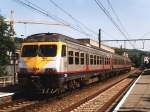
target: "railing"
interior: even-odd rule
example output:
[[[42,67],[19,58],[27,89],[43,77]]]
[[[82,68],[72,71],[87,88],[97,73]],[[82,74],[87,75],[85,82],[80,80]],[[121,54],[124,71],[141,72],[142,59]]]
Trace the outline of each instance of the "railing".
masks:
[[[6,87],[8,85],[13,85],[14,83],[14,76],[3,76],[5,77],[0,77],[0,87]]]

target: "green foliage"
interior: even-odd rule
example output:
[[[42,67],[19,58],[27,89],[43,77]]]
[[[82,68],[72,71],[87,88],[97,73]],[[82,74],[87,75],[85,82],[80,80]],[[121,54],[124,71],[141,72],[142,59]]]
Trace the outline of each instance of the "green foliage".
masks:
[[[12,32],[9,31],[9,25],[5,22],[3,17],[1,15],[0,17],[0,75],[3,74],[5,74],[4,69],[5,71],[5,67],[10,61],[9,62],[9,57],[7,53],[8,52],[13,52],[15,50],[15,46],[13,38],[10,36],[12,36]]]
[[[15,47],[16,49],[20,49],[21,48],[21,44],[23,40],[22,38],[15,37],[14,39],[15,43]]]
[[[124,51],[122,48],[118,49],[120,48],[115,48],[115,53],[119,55],[123,55]]]
[[[135,49],[125,49],[113,48],[115,49],[115,53],[121,55],[122,55],[124,51],[127,52],[128,55],[131,60],[133,68],[134,67],[140,67],[142,64],[142,57],[143,55],[147,55],[150,54],[150,52],[143,51]]]

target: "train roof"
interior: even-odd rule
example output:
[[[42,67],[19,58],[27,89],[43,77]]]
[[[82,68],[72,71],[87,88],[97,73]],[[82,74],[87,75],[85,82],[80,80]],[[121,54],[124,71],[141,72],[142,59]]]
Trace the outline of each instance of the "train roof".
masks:
[[[24,41],[25,42],[49,42],[47,41],[54,42],[65,42],[66,40],[71,41],[78,43],[81,43],[75,39],[72,38],[61,34],[55,33],[38,33],[40,34],[35,34],[27,37]]]
[[[87,44],[85,42],[81,41],[83,39],[75,39],[61,34],[55,33],[38,33],[40,34],[36,34],[29,36],[26,38],[25,39],[23,42],[49,42],[47,41],[54,42],[64,42],[69,41],[79,44],[86,46],[85,45],[87,46]],[[91,45],[88,46],[90,47],[92,47],[96,49],[100,49],[101,51],[110,52],[103,49],[101,49],[95,46]]]
[[[26,42],[24,43],[29,42],[49,42],[47,41],[54,42],[64,42],[69,41],[79,44],[86,46],[87,46],[84,42],[79,40],[83,40],[81,39],[75,39],[61,34],[55,33],[40,33],[38,34],[34,34],[30,36],[29,36],[26,38],[25,38],[23,42]],[[114,54],[108,51],[92,45],[90,45],[87,47],[95,48],[93,49],[101,50],[101,51],[115,55],[119,57],[123,57],[122,56]]]

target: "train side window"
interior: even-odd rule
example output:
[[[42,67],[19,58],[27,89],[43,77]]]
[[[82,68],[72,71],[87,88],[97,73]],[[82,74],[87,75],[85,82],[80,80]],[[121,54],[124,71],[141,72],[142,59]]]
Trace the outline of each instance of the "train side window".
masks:
[[[94,55],[94,65],[96,65],[96,55]]]
[[[116,60],[117,66],[119,63],[118,59],[117,58]]]
[[[108,58],[108,64],[110,64],[110,58]]]
[[[97,58],[97,65],[99,65],[100,59],[98,55]]]
[[[73,51],[69,51],[68,54],[69,54],[68,61],[69,59],[69,64],[74,64],[73,56],[74,52]]]
[[[64,57],[66,56],[66,45],[62,45],[62,55],[61,53],[62,57]]]
[[[75,52],[75,64],[79,64],[79,52]]]
[[[102,64],[102,56],[100,56],[100,64]]]
[[[104,57],[104,65],[106,65],[106,57]]]
[[[105,65],[105,57],[103,55],[102,60],[102,64]]]
[[[80,53],[80,60],[82,66],[84,63],[84,53]]]
[[[94,60],[93,57],[93,55],[90,55],[90,64],[92,65]]]

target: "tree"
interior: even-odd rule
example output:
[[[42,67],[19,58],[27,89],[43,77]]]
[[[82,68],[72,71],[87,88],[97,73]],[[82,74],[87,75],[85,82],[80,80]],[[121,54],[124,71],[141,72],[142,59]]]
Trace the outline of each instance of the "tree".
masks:
[[[123,55],[124,51],[122,48],[113,48],[115,49],[115,53],[119,55]]]
[[[10,25],[9,25],[5,22],[3,17],[0,15],[0,75],[6,74],[5,72],[5,68],[8,63],[10,62],[8,53],[10,52],[14,52],[15,50],[15,46],[14,41],[12,37],[12,33],[9,29]]]

